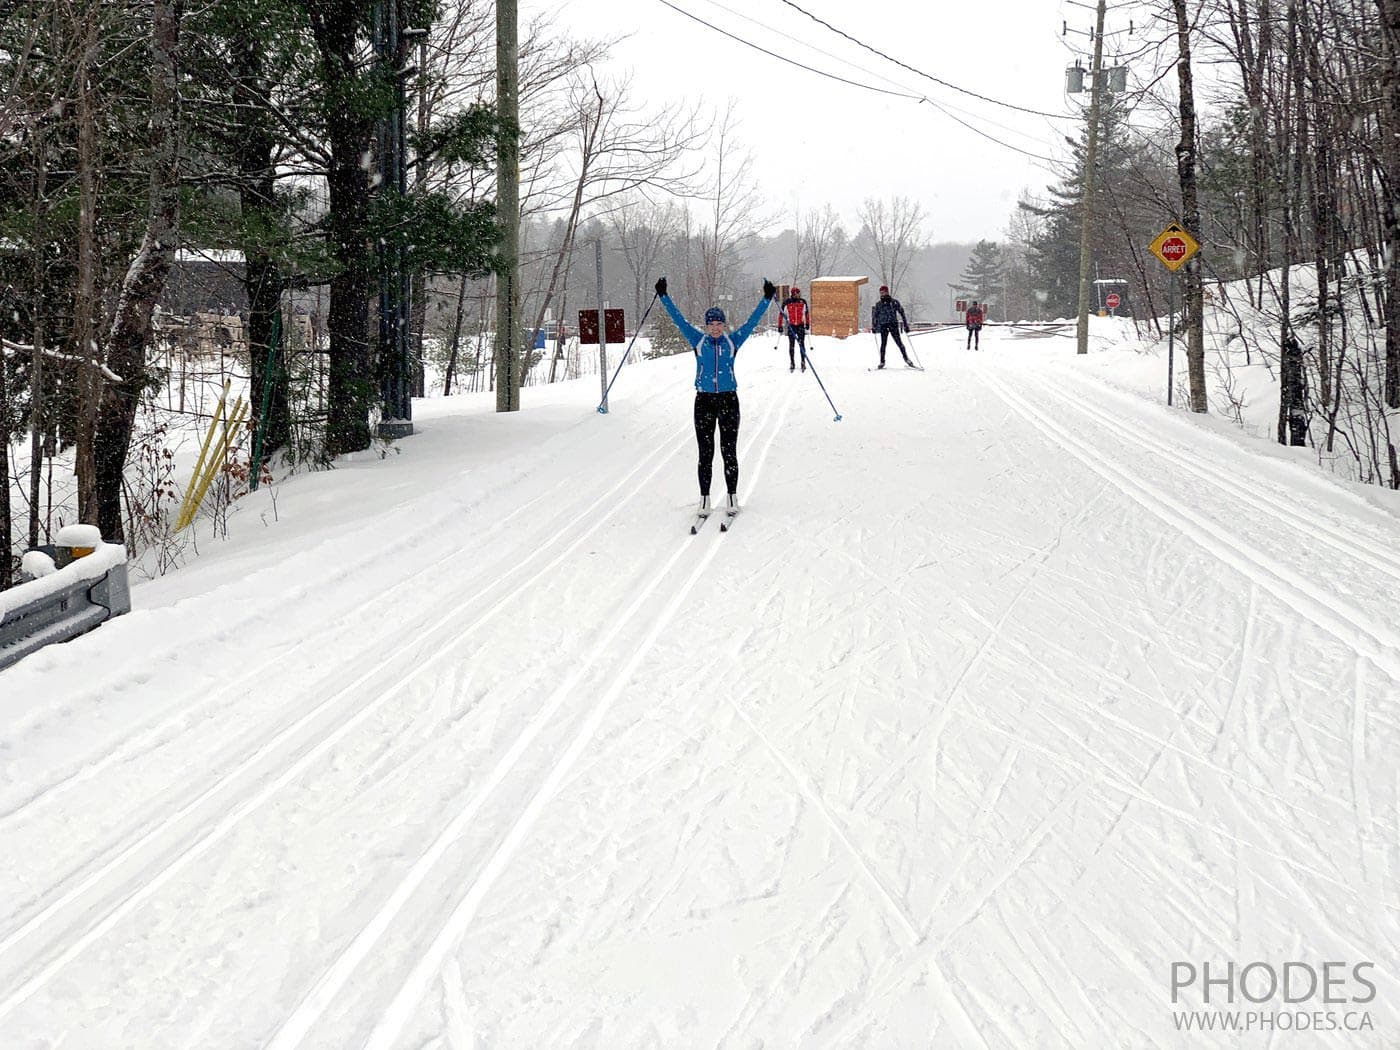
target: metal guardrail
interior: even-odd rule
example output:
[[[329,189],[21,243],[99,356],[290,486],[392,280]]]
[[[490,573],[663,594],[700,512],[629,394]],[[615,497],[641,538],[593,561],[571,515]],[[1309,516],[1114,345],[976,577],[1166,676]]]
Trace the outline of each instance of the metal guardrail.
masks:
[[[92,629],[107,619],[130,611],[131,603],[124,546],[104,543],[91,554],[47,575],[0,592],[0,669],[4,669],[29,654],[51,643],[69,640]]]
[[[983,328],[1007,328],[1012,338],[1036,338],[1063,334],[1075,327],[1075,322],[1032,322],[986,321]],[[911,334],[916,335],[953,329],[962,331],[966,326],[961,320],[951,322],[911,322]]]
[[[1075,322],[1004,322],[1013,338],[1042,338],[1064,334],[1075,327]]]

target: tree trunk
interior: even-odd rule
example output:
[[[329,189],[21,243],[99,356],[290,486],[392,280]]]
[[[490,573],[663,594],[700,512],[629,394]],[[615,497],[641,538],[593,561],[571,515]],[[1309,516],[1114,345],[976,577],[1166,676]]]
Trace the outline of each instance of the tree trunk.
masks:
[[[364,239],[369,207],[369,187],[359,161],[371,141],[368,124],[358,134],[343,128],[333,133],[332,162],[329,185],[332,248],[340,270],[330,281],[328,406],[326,453],[332,457],[370,447],[369,413],[379,391],[369,330],[370,303],[374,274],[374,257]]]
[[[0,549],[0,591],[11,586],[13,556],[11,518],[11,492],[8,450],[9,440],[0,440],[0,537],[4,537]],[[7,365],[3,353],[0,353],[0,420],[9,420]],[[32,466],[32,470],[37,471],[40,465],[36,462]]]
[[[380,392],[369,329],[370,297],[374,282],[376,260],[367,235],[371,189],[361,158],[372,153],[374,144],[374,115],[364,113],[363,88],[356,70],[357,7],[349,3],[309,4],[308,8],[326,79],[327,132],[330,143],[328,238],[338,270],[331,280],[328,323],[329,357],[325,451],[329,458],[370,447],[369,413]]]
[[[1385,403],[1392,408],[1400,408],[1400,203],[1396,202],[1400,194],[1400,0],[1377,0],[1381,18],[1382,58],[1381,82],[1382,92],[1380,129],[1381,133],[1381,163],[1383,171],[1381,203],[1386,243],[1384,325],[1386,336],[1385,367]]]
[[[426,397],[426,377],[424,343],[428,314],[428,301],[431,290],[431,279],[427,270],[420,270],[411,276],[410,293],[410,331],[413,344],[412,365],[410,379],[410,396],[421,398]],[[431,120],[427,86],[429,65],[428,43],[426,35],[420,40],[418,60],[418,100],[417,131],[420,142],[428,136]],[[414,187],[420,193],[427,189],[428,164],[426,156],[421,153],[415,158]]]
[[[1202,237],[1196,175],[1196,123],[1189,37],[1190,24],[1186,8],[1186,0],[1172,0],[1177,24],[1180,139],[1176,149],[1178,178],[1182,197],[1183,221],[1188,231],[1198,240]],[[1184,306],[1187,340],[1186,351],[1192,412],[1202,413],[1209,410],[1204,366],[1203,301],[1200,262],[1199,256],[1187,262],[1184,286]]]
[[[96,360],[100,352],[95,339],[98,306],[96,230],[98,159],[97,130],[91,68],[96,55],[95,20],[90,14],[80,45],[76,76],[76,173],[79,209],[75,247],[76,269],[73,293],[72,352],[81,362]],[[79,521],[96,524],[96,461],[94,438],[102,378],[97,369],[80,363],[73,370],[76,385],[75,458]]]
[[[47,422],[45,407],[45,299],[47,282],[45,261],[48,240],[47,221],[47,136],[41,121],[36,130],[36,148],[37,152],[33,220],[32,264],[34,285],[32,294],[33,312],[33,357],[31,365],[30,413],[31,449],[29,479],[29,498],[28,541],[31,548],[39,543],[39,512],[45,429]],[[9,536],[8,525],[3,535]],[[7,417],[1,412],[0,420]]]
[[[450,395],[458,358],[468,282],[467,274],[461,274],[458,293],[458,300],[455,313],[453,333],[444,378],[444,387],[443,392],[445,397]]]
[[[150,208],[144,241],[128,269],[107,337],[107,366],[121,378],[103,385],[94,432],[95,488],[89,514],[79,514],[84,520],[96,523],[105,539],[113,543],[124,536],[121,508],[122,477],[138,402],[147,380],[147,352],[151,341],[153,312],[173,260],[179,204],[180,157],[177,72],[183,0],[154,0],[152,11],[151,137]]]
[[[1301,256],[1297,202],[1301,192],[1304,165],[1303,152],[1306,147],[1306,102],[1303,97],[1301,67],[1297,56],[1298,41],[1297,0],[1289,0],[1287,16],[1288,59],[1284,101],[1279,110],[1283,127],[1281,157],[1288,158],[1292,154],[1291,177],[1285,185],[1281,200],[1284,256],[1280,290],[1280,396],[1277,435],[1278,443],[1296,445],[1305,443],[1306,412],[1305,403],[1306,392],[1303,349],[1292,327],[1291,294],[1293,267]],[[1289,106],[1296,107],[1289,127]]]
[[[242,246],[245,263],[243,282],[249,306],[248,327],[248,349],[250,357],[250,413],[256,427],[265,402],[267,411],[259,455],[265,460],[278,450],[290,446],[290,412],[286,360],[287,332],[274,331],[285,281],[264,240],[277,221],[274,176],[274,157],[276,142],[266,108],[258,102],[258,96],[267,97],[261,45],[250,26],[233,44],[237,67],[233,90],[234,111],[242,118],[235,143],[241,211],[247,235]],[[272,350],[274,334],[278,334],[280,346]]]

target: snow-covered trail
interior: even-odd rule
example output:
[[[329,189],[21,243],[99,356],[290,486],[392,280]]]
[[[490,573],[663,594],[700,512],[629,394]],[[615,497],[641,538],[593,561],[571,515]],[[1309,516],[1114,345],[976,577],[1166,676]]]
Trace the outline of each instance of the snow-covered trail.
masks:
[[[685,535],[695,483],[685,359],[628,369],[604,418],[587,383],[540,391],[517,417],[430,403],[397,462],[364,461],[287,486],[268,530],[245,520],[224,548],[180,575],[140,588],[136,612],[73,644],[30,657],[0,679],[0,1046],[125,1047],[1007,1047],[1200,1045],[1172,1027],[1169,976],[1173,961],[1372,960],[1384,979],[1371,1033],[1315,1032],[1309,1046],[1386,1046],[1397,1040],[1397,792],[1400,536],[1396,523],[1326,481],[1100,386],[1042,344],[962,353],[958,332],[916,337],[927,371],[872,372],[869,340],[819,341],[813,357],[844,418],[760,336],[740,356],[744,512],[731,535]]]

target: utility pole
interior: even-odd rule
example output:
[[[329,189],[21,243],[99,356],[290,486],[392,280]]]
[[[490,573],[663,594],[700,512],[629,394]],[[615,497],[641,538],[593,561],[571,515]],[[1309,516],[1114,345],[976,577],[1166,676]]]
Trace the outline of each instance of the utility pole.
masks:
[[[384,244],[379,247],[380,279],[379,308],[379,349],[381,376],[382,412],[378,430],[382,438],[401,438],[412,434],[407,331],[410,292],[403,247],[396,244]],[[389,117],[379,123],[380,192],[396,193],[400,198],[406,197],[405,98],[403,60],[406,52],[399,22],[399,0],[378,0],[375,9],[375,43],[381,68],[393,79],[394,99]]]
[[[496,327],[495,340],[497,412],[519,411],[520,407],[521,359],[519,324],[520,306],[519,271],[519,160],[517,0],[497,0],[497,202],[498,221],[501,239],[500,260],[496,288]]]
[[[1092,69],[1091,98],[1085,160],[1081,184],[1081,221],[1077,339],[1077,354],[1088,354],[1088,325],[1091,252],[1090,239],[1093,226],[1092,212],[1099,120],[1102,92],[1102,54],[1107,0],[1098,0]]]
[[[607,406],[608,372],[606,349],[607,349],[604,300],[604,281],[602,244],[600,236],[595,242],[595,260],[597,288],[600,377],[602,393],[601,410],[606,412]]]

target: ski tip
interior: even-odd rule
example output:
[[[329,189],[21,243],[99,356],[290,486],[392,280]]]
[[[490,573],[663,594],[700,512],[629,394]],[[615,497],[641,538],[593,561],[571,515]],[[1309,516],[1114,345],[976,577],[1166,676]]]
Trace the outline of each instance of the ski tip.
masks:
[[[694,525],[690,529],[690,535],[694,535],[698,534],[698,527]]]

